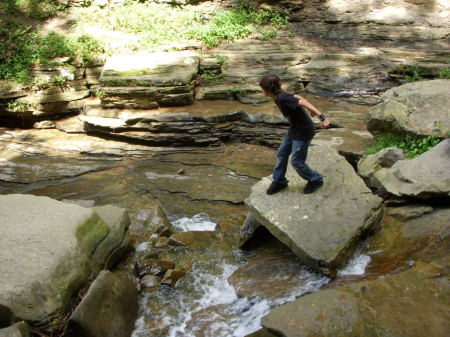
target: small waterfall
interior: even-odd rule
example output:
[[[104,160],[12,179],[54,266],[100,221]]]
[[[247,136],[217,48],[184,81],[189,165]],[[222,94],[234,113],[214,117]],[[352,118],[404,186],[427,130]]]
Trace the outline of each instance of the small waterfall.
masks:
[[[236,252],[233,256],[224,256],[219,252],[209,252],[207,260],[197,261],[189,272],[177,284],[175,288],[161,288],[157,291],[145,294],[140,301],[140,316],[136,323],[135,330],[132,337],[238,337],[242,337],[259,329],[261,318],[265,315],[274,307],[293,300],[305,293],[317,290],[329,281],[327,277],[309,272],[305,269],[299,269],[299,273],[304,281],[279,298],[243,297],[238,297],[233,287],[228,282],[228,278],[241,266],[240,254]],[[173,221],[174,226],[179,230],[214,230],[216,224],[210,220],[206,214],[200,214],[190,218],[181,218]],[[273,282],[279,279],[281,275],[274,275]]]

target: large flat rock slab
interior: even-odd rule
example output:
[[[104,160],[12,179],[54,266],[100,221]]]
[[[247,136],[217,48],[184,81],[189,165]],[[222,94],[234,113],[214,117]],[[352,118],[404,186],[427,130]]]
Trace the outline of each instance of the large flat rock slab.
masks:
[[[335,271],[344,264],[352,253],[356,243],[363,233],[372,229],[377,225],[380,215],[381,199],[373,195],[349,163],[332,148],[325,146],[312,146],[310,150],[308,164],[325,176],[325,185],[314,194],[306,195],[302,193],[307,181],[299,177],[289,165],[287,176],[289,183],[288,188],[274,195],[266,196],[266,191],[271,182],[271,178],[266,177],[252,187],[251,196],[246,200],[246,204],[250,210],[250,216],[258,223],[264,226],[276,237],[285,244],[306,264],[315,269],[334,276]],[[247,232],[244,227],[243,233]]]
[[[97,263],[101,265],[115,247],[111,245],[120,245],[123,235],[124,227],[115,223],[111,226],[107,223],[114,214],[120,219],[124,218],[123,209],[98,208],[99,216],[96,210],[39,196],[17,195],[0,195],[0,245],[2,249],[2,258],[0,264],[0,304],[10,309],[15,316],[25,320],[42,321],[66,305],[75,291],[85,283]]]

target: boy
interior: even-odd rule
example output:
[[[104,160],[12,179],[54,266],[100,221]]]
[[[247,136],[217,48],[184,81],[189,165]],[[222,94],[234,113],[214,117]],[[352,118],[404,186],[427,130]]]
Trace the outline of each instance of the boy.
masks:
[[[289,129],[287,134],[277,152],[277,161],[273,173],[273,181],[267,191],[268,195],[275,194],[288,186],[288,181],[285,176],[289,157],[292,153],[291,163],[293,167],[300,176],[307,181],[304,193],[309,194],[315,191],[323,185],[323,176],[309,167],[306,163],[306,159],[310,143],[314,135],[314,124],[304,108],[308,109],[312,116],[317,115],[321,122],[321,127],[327,128],[330,123],[326,116],[304,98],[300,96],[295,96],[281,90],[281,82],[279,77],[275,75],[263,76],[259,83],[264,93],[264,95],[273,99],[283,114],[289,121]]]

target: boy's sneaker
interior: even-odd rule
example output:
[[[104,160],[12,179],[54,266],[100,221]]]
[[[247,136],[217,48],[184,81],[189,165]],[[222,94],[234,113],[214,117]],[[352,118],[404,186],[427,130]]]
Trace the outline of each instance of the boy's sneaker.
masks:
[[[304,194],[310,194],[314,192],[318,189],[324,184],[323,181],[324,180],[319,180],[315,181],[312,181],[314,182],[308,181],[308,182],[305,187],[304,192]]]
[[[288,184],[284,184],[280,183],[273,181],[270,186],[267,190],[266,192],[269,196],[270,195],[274,194],[284,189],[288,186]]]

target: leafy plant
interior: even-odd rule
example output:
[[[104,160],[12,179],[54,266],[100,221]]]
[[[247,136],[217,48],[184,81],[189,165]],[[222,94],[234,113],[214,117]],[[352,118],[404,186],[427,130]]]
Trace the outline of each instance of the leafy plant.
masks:
[[[420,81],[424,79],[424,72],[425,74],[424,68],[419,66],[417,62],[414,62],[410,65],[402,65],[396,69],[394,73],[398,74],[402,76],[406,79],[407,82],[411,82]]]
[[[1,5],[0,5],[3,10],[7,13],[15,15],[24,15],[31,18],[36,19],[45,19],[56,16],[59,12],[68,8],[68,4],[61,3],[60,1],[52,0],[3,0]]]
[[[201,71],[201,76],[202,78],[205,82],[217,84],[221,82],[223,77],[223,75],[219,73],[217,73],[212,70],[207,70],[207,69]]]
[[[449,67],[442,69],[440,72],[438,77],[442,79],[450,79],[450,67]]]
[[[416,137],[409,135],[404,136],[400,134],[388,133],[382,133],[377,135],[375,139],[375,143],[367,150],[367,154],[373,154],[385,148],[390,147],[396,147],[402,149],[408,159],[414,158],[427,151],[439,143],[441,140],[438,136],[432,135],[424,137]]]
[[[215,57],[217,61],[220,66],[224,65],[229,58],[227,57],[229,56],[220,55],[217,54],[213,56]]]
[[[98,41],[91,37],[86,35],[78,37],[64,36],[55,32],[43,35],[34,32],[32,27],[23,27],[10,22],[0,26],[0,79],[14,80],[31,86],[30,70],[34,64],[52,64],[55,58],[68,56],[73,58],[79,57],[82,63],[88,63],[97,55],[102,52],[102,45]]]

